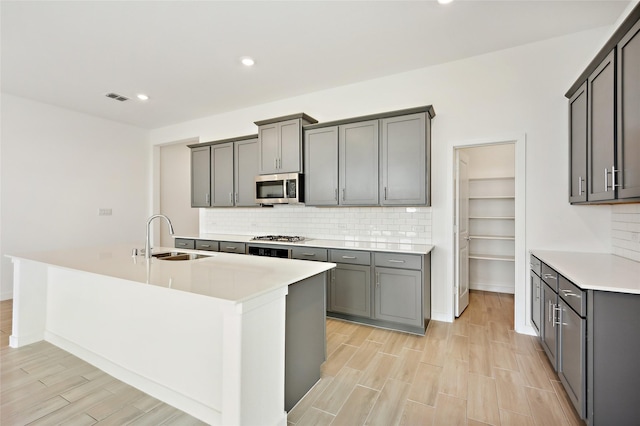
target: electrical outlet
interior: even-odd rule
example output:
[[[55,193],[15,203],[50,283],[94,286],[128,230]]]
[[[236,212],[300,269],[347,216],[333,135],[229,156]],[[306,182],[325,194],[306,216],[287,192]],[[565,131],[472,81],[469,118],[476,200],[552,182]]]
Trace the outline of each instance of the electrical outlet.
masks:
[[[110,208],[99,208],[99,212],[98,215],[101,216],[111,216],[112,214],[112,209]]]

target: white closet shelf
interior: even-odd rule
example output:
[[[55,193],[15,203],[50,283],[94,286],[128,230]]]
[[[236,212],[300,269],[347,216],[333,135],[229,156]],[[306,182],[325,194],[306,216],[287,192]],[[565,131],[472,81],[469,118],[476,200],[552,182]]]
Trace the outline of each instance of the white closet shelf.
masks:
[[[469,254],[469,259],[486,260],[503,261],[514,262],[515,260],[515,256],[499,255],[477,254]]]
[[[497,240],[515,240],[515,236],[506,236],[486,235],[470,235],[471,240],[472,239],[476,239]]]
[[[494,196],[490,195],[485,195],[487,196],[470,196],[469,199],[472,200],[493,200],[491,199],[500,200],[502,199],[507,200],[515,200],[515,196],[497,196],[499,195]]]

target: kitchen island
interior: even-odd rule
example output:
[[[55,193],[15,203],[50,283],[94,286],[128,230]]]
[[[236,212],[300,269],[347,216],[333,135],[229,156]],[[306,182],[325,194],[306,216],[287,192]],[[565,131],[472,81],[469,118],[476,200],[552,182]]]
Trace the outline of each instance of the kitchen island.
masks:
[[[125,382],[210,424],[286,424],[285,399],[285,357],[295,360],[303,356],[290,356],[288,337],[308,333],[304,330],[289,329],[293,325],[310,326],[318,337],[315,350],[317,375],[324,356],[324,318],[326,273],[334,264],[183,250],[190,253],[207,255],[194,260],[172,261],[131,255],[131,245],[11,255],[14,266],[14,289],[13,328],[9,343],[14,348],[43,340],[47,340]],[[176,250],[156,248],[154,252]]]

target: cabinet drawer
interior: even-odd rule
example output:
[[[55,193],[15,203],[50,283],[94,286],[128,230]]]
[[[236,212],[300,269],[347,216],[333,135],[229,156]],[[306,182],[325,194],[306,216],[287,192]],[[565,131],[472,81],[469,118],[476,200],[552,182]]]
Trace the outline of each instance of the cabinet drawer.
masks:
[[[558,273],[552,268],[547,265],[542,261],[542,267],[541,269],[542,273],[541,277],[546,284],[548,284],[556,293],[558,290]]]
[[[176,248],[191,249],[195,249],[195,240],[191,239],[176,238],[174,243]]]
[[[300,247],[296,247],[291,250],[291,257],[294,259],[310,260],[321,261],[328,261],[328,254],[327,249],[314,248]]]
[[[374,262],[375,266],[387,267],[391,268],[414,269],[418,270],[422,269],[421,255],[400,254],[392,253],[376,253],[374,255]]]
[[[531,254],[530,259],[530,268],[536,275],[541,276],[541,261],[537,258]]]
[[[220,242],[219,245],[219,251],[221,252],[234,253],[245,254],[245,243],[231,242]]]
[[[371,265],[371,253],[366,251],[339,250],[330,250],[330,256],[331,262],[340,263],[352,264],[367,265]]]
[[[559,275],[558,286],[559,284],[559,296],[582,317],[586,317],[586,293],[571,282],[561,275]]]
[[[203,240],[195,240],[195,249],[198,250],[215,251],[219,251],[219,244],[217,241]]]

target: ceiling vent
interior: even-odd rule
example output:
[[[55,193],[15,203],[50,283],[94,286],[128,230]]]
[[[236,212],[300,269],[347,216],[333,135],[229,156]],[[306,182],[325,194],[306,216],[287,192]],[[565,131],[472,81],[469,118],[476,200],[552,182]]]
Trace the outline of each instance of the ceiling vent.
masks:
[[[116,93],[110,93],[106,94],[106,97],[117,100],[123,102],[128,100],[130,99],[126,97],[118,94]]]

